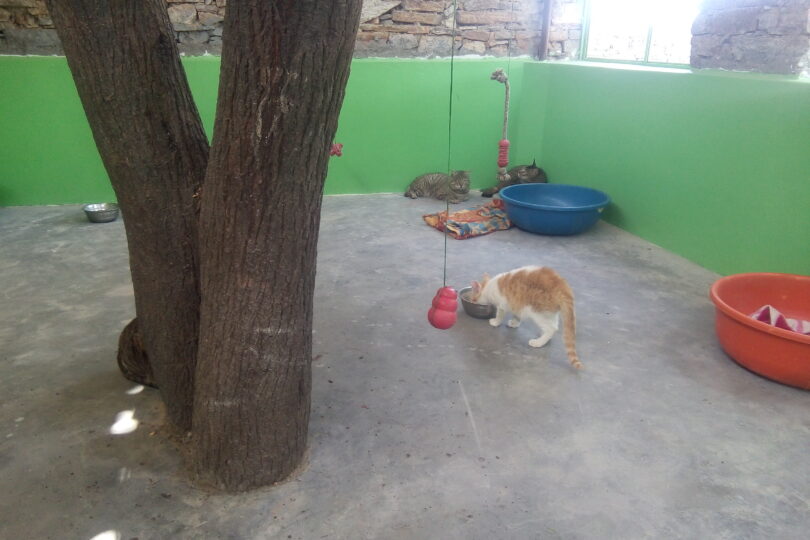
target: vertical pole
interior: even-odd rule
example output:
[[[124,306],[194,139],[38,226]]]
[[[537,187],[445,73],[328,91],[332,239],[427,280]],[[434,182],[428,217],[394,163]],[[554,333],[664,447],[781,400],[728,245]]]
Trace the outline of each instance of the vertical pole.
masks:
[[[542,31],[542,36],[540,46],[538,53],[538,59],[542,61],[546,59],[548,54],[550,27],[550,20],[553,0],[545,0],[545,1],[541,31]]]
[[[581,20],[582,22],[581,39],[580,50],[577,58],[581,60],[586,60],[588,56],[587,49],[588,51],[588,44],[590,27],[591,5],[591,0],[584,0]]]
[[[454,58],[456,30],[456,19],[457,1],[453,0],[453,19],[451,37],[450,80],[449,89],[448,120],[447,166],[447,174],[451,176],[452,126],[453,93],[454,71]],[[449,200],[446,200],[445,226],[444,235],[443,277],[443,287],[447,287],[447,242],[448,232],[446,224],[449,217]]]

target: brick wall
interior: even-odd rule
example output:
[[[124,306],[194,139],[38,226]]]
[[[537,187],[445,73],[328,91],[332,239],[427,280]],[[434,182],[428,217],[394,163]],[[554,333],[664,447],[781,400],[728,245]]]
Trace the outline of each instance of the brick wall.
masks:
[[[0,54],[62,54],[62,49],[43,0],[0,0]]]
[[[189,2],[181,0],[167,0],[169,17],[173,25],[177,35],[179,49],[182,53],[190,55],[198,55],[206,53],[217,54],[221,53],[222,27],[227,0],[208,0],[193,2]]]
[[[582,33],[582,19],[585,0],[555,0],[551,9],[548,54],[548,59],[575,59],[579,58]]]
[[[810,73],[810,0],[705,0],[700,14],[693,24],[691,64],[695,67],[758,71],[769,73]],[[574,59],[578,57],[582,30],[582,12],[584,0],[457,0],[455,53],[461,55],[536,55],[540,47],[542,19],[545,2],[552,1],[548,59]],[[453,4],[451,0],[365,0],[355,53],[355,57],[422,57],[449,56],[453,21]],[[62,54],[61,46],[43,0],[0,0],[0,54]],[[188,55],[219,54],[221,50],[222,26],[227,0],[167,0],[169,16],[175,28],[181,52]]]
[[[573,58],[578,50],[581,33],[580,18],[583,0],[457,0],[455,55],[536,55],[540,46],[543,9],[546,1],[553,1],[550,37],[549,58]],[[449,0],[364,0],[355,57],[429,57],[450,55],[453,22],[453,2]],[[43,0],[0,0],[0,54],[62,54],[61,47]],[[221,50],[222,26],[227,0],[167,0],[169,16],[176,31],[180,51],[186,55],[219,54]]]
[[[383,56],[416,57],[450,56],[453,21],[453,5],[452,1],[396,0],[365,0],[355,56]],[[455,54],[504,56],[508,54],[519,55],[533,55],[538,51],[542,16],[542,0],[457,0]]]
[[[704,0],[702,11],[691,28],[693,33],[691,63],[693,67],[789,74],[809,73],[808,63],[810,46],[810,0]]]

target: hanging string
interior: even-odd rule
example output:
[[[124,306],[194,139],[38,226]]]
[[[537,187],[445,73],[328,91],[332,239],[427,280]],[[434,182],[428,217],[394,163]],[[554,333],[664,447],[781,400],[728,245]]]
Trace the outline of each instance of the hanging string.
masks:
[[[512,40],[507,40],[507,76],[511,76],[511,46]],[[506,23],[514,25],[515,17],[514,19],[515,7],[515,0],[511,0],[511,10],[510,23]],[[516,31],[513,25],[513,37],[516,42]],[[545,0],[550,1],[552,0]]]
[[[502,138],[499,142],[498,165],[498,173],[497,177],[499,182],[505,181],[509,179],[507,167],[509,160],[509,152],[510,142],[508,139],[508,118],[509,112],[510,90],[509,78],[511,74],[511,58],[512,42],[517,40],[515,28],[515,19],[514,15],[515,11],[515,1],[511,0],[510,22],[506,25],[512,24],[512,39],[507,39],[507,69],[505,75],[502,69],[498,69],[492,74],[491,78],[505,85],[504,121],[503,123]]]
[[[450,80],[449,89],[448,120],[447,164],[447,174],[452,175],[451,166],[452,123],[453,101],[454,64],[454,60],[456,29],[456,20],[457,0],[453,0],[453,15],[451,37]],[[443,287],[447,287],[447,241],[449,234],[447,226],[447,221],[449,218],[449,200],[446,199],[444,242],[443,273]]]

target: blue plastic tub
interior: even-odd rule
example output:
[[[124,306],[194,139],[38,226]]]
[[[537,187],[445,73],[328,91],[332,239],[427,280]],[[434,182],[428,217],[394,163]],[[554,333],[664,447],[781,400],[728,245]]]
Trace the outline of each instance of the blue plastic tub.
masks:
[[[585,187],[571,185],[557,184],[534,183],[509,186],[499,192],[511,221],[521,229],[537,234],[552,235],[571,235],[583,232],[591,227],[599,220],[601,213],[610,202],[609,196],[601,191]]]

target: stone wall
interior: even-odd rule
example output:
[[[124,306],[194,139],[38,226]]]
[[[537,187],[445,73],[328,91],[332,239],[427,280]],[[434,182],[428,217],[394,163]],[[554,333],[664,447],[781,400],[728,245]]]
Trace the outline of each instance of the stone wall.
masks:
[[[810,0],[705,0],[700,14],[693,24],[691,63],[694,67],[787,74],[808,73],[808,52],[810,48]]]
[[[810,75],[810,0],[704,0],[701,13],[693,24],[691,63],[693,67]],[[541,42],[543,10],[547,1],[552,1],[548,59],[578,59],[582,30],[583,0],[457,0],[455,55],[537,55]],[[422,57],[449,56],[453,21],[453,0],[365,0],[355,53],[355,57]],[[0,54],[62,54],[61,46],[43,0],[0,0]],[[180,51],[185,55],[219,54],[221,50],[222,26],[227,0],[167,0],[169,17],[176,31]]]
[[[555,0],[552,5],[550,24],[548,52],[547,58],[553,60],[571,60],[579,58],[582,34],[582,21],[585,0]]]
[[[578,53],[581,36],[581,24],[583,0],[457,0],[456,31],[456,54],[464,55],[517,56],[522,55],[537,56],[542,38],[542,20],[546,1],[552,1],[549,58],[574,58]],[[355,56],[375,56],[418,57],[449,56],[453,21],[453,2],[448,0],[435,1],[413,0],[365,0]]]
[[[43,0],[0,0],[0,54],[26,54],[39,55],[62,54],[61,45]]]
[[[177,35],[178,45],[181,53],[189,55],[214,54],[221,54],[222,33],[225,8],[227,0],[208,0],[193,2],[181,0],[168,0],[168,14]]]
[[[581,13],[583,0],[457,0],[455,55],[537,55],[542,37],[542,19],[546,1],[553,1],[550,34],[549,58],[573,58],[577,54],[581,36]],[[355,53],[355,57],[422,57],[449,56],[453,23],[453,0],[365,0]],[[0,0],[0,54],[62,54],[61,47],[43,0]],[[167,0],[169,16],[176,31],[180,51],[186,55],[215,54],[221,53],[222,25],[227,0]]]
[[[453,5],[452,1],[396,0],[365,0],[363,9],[355,56],[373,56],[422,57],[449,56],[452,38],[453,18]],[[456,55],[492,55],[496,56],[536,54],[539,44],[542,15],[542,0],[458,0],[456,19]]]

